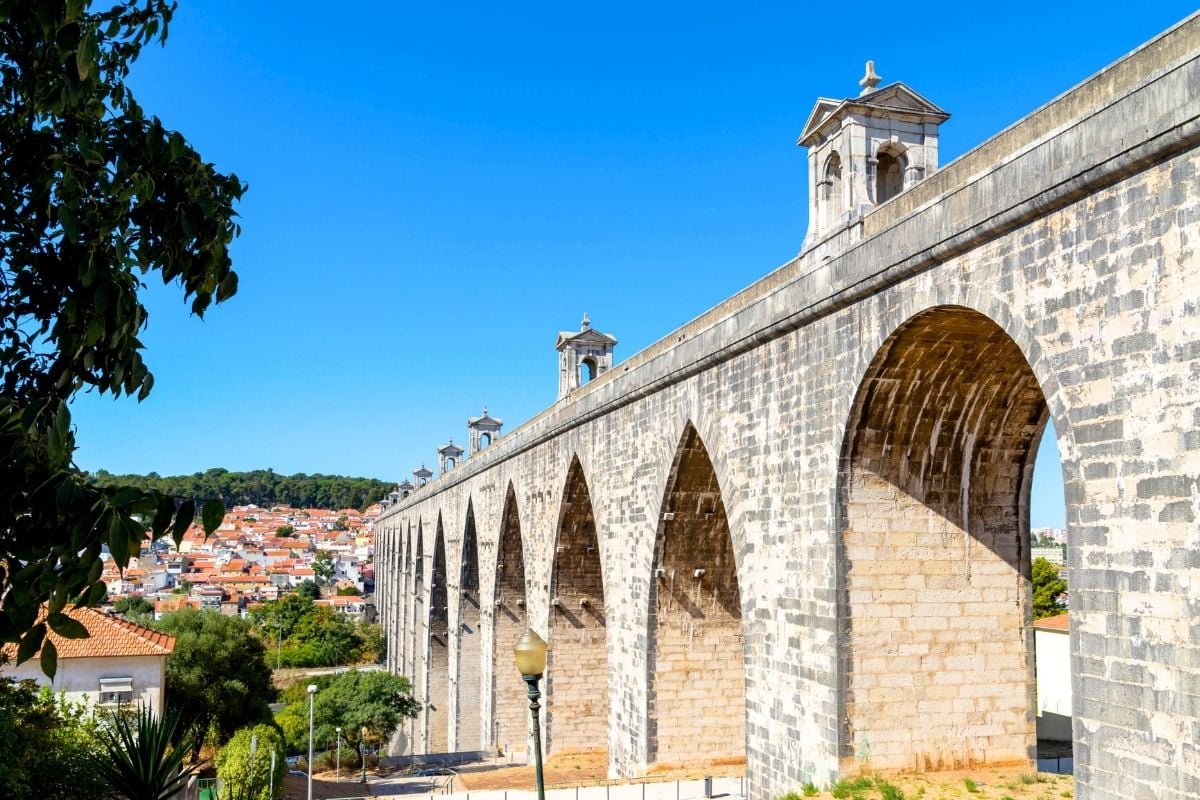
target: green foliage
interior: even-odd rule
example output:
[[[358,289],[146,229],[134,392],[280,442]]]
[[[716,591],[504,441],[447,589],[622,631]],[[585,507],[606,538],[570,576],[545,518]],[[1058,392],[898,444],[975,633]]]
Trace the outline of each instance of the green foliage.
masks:
[[[839,800],[866,800],[866,793],[874,787],[873,779],[863,776],[841,779],[829,788],[831,795]]]
[[[339,596],[359,596],[360,594],[359,590],[353,586],[343,586],[337,590],[336,594]]]
[[[312,563],[312,568],[317,582],[319,586],[327,586],[333,583],[335,571],[334,561],[332,556],[328,551],[324,551],[317,554]]]
[[[881,778],[876,778],[876,788],[879,792],[880,796],[880,800],[904,800],[904,794],[897,786]]]
[[[120,598],[113,604],[113,612],[127,616],[152,616],[154,612],[154,605],[142,597],[135,595],[131,595]]]
[[[157,475],[114,475],[102,470],[92,476],[92,480],[97,486],[130,485],[175,496],[188,497],[198,500],[217,498],[230,505],[257,505],[265,507],[284,505],[300,508],[323,508],[332,509],[355,508],[361,510],[385,497],[395,483],[368,478],[312,474],[280,475],[269,469],[244,472],[231,472],[219,467],[189,475],[161,477]]]
[[[175,649],[166,661],[166,700],[168,705],[179,711],[182,729],[195,735],[194,747],[197,751],[204,738],[211,729],[220,741],[226,741],[239,727],[271,719],[268,704],[274,694],[270,670],[266,663],[263,643],[252,633],[250,624],[244,620],[215,612],[184,609],[166,615],[153,626],[176,637]]]
[[[296,592],[275,601],[270,601],[251,611],[250,618],[264,641],[278,644],[283,639],[275,660],[281,667],[314,667],[339,666],[378,660],[382,644],[381,633],[377,625],[351,621],[327,606],[317,606],[309,596]]]
[[[277,725],[259,724],[254,726],[240,729],[221,749],[216,758],[217,774],[222,784],[230,789],[234,797],[250,800],[274,800],[269,792],[272,750],[276,753],[276,760],[274,780],[275,798],[282,796],[286,760],[285,743],[283,735]],[[257,737],[257,750],[251,756],[251,743]]]
[[[978,793],[979,789],[978,786],[974,780],[968,777],[963,779],[964,788],[971,793]]]
[[[295,527],[289,524],[285,524],[277,527],[274,534],[279,537],[291,537],[295,535]]]
[[[306,579],[297,586],[296,594],[300,596],[314,601],[320,598],[320,589],[314,581]]]
[[[91,768],[105,780],[118,796],[132,800],[170,800],[183,788],[195,771],[195,767],[183,766],[191,743],[186,735],[178,744],[173,741],[180,721],[178,713],[169,710],[158,716],[150,708],[142,707],[133,719],[122,713],[109,715],[98,731],[98,739],[104,753],[89,760]]]
[[[1034,620],[1057,615],[1064,611],[1065,607],[1061,601],[1061,596],[1067,589],[1067,582],[1061,575],[1058,567],[1044,558],[1038,557],[1031,564],[1033,592],[1032,598]]]
[[[808,797],[814,797],[819,794],[819,790],[813,782],[806,782],[802,788],[803,796]]]
[[[100,752],[96,738],[96,725],[86,705],[67,701],[44,687],[40,689],[31,681],[16,682],[9,679],[0,679],[0,797],[18,800],[47,798],[51,800],[80,800],[102,796],[105,789],[104,782],[88,768],[88,759]]]
[[[385,741],[404,718],[416,717],[420,706],[412,696],[412,688],[407,678],[380,671],[350,670],[339,675],[318,677],[312,680],[319,688],[314,701],[314,742],[319,743],[336,741],[336,727],[342,727],[342,740],[354,748],[364,741],[362,730],[366,729],[366,741]],[[308,698],[305,684],[299,684],[284,692],[283,699],[289,704],[276,717],[290,748],[296,751],[306,750],[308,745]]]
[[[42,604],[57,613],[69,602],[93,606],[105,597],[99,554],[106,544],[119,565],[138,552],[146,537],[181,536],[195,516],[195,504],[155,489],[91,485],[72,462],[76,444],[68,403],[80,390],[145,399],[154,380],[142,357],[140,335],[149,315],[139,296],[148,275],[179,286],[196,316],[237,292],[228,247],[238,232],[233,207],[246,189],[235,176],[218,173],[178,134],[144,113],[125,84],[131,66],[147,43],[165,40],[174,5],[168,0],[104,2],[94,11],[89,0],[0,0],[0,277],[0,585],[0,640],[19,643],[18,662],[38,652],[47,628],[36,617]],[[54,647],[40,648],[42,669],[52,676],[57,662]]]

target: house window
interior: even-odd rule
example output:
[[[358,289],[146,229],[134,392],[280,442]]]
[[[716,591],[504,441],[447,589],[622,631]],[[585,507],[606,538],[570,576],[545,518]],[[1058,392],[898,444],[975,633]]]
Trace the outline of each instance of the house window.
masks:
[[[99,696],[98,701],[100,705],[119,705],[133,702],[132,677],[123,677],[119,678],[100,678]]]

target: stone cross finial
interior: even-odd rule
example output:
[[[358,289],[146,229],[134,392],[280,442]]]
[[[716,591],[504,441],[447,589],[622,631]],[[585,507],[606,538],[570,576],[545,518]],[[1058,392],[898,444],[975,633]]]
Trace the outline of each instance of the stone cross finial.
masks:
[[[590,321],[587,312],[584,312],[581,324],[581,330],[586,330],[590,328]]]
[[[873,60],[866,61],[865,74],[858,84],[863,87],[860,96],[863,96],[872,93],[881,81],[881,77],[875,73]]]

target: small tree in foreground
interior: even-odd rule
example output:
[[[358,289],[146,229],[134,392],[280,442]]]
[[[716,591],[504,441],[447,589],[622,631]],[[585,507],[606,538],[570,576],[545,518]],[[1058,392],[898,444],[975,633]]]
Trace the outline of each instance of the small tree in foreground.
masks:
[[[246,800],[274,800],[282,795],[286,756],[284,737],[275,725],[259,724],[238,730],[229,742],[223,746],[216,758],[217,773],[222,786],[227,788],[234,797]],[[272,786],[271,765],[271,752],[275,752],[275,772],[273,777],[274,795],[269,792]],[[252,754],[252,745],[256,738],[257,746]]]
[[[339,675],[318,677],[313,681],[318,687],[314,705],[314,743],[336,742],[336,728],[341,726],[343,741],[356,749],[362,741],[365,728],[367,741],[386,742],[402,721],[416,716],[420,707],[412,695],[412,686],[407,678],[380,671],[350,670]],[[289,746],[298,751],[308,747],[308,702],[305,684],[298,684],[284,693],[289,705],[277,715],[277,721],[284,732]]]

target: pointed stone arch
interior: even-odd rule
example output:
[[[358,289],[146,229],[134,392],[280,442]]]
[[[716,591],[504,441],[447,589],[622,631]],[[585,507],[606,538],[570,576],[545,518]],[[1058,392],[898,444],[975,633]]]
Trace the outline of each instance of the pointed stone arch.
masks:
[[[652,763],[682,763],[713,759],[745,758],[746,686],[741,595],[726,505],[711,457],[695,426],[689,421],[684,427],[668,474],[659,517],[650,588],[648,691],[648,761]]]
[[[425,597],[425,565],[426,561],[423,520],[418,516],[413,565],[412,630],[410,651],[412,660],[411,675],[414,688],[414,697],[421,706],[421,711],[413,725],[412,746],[414,752],[426,752],[428,715],[425,706],[428,700],[427,663],[426,659],[428,631],[428,604]]]
[[[427,645],[427,732],[426,753],[446,753],[449,748],[449,646],[447,570],[444,528],[440,512],[437,519],[430,575]]]
[[[477,751],[483,748],[483,738],[481,710],[481,609],[478,543],[473,503],[469,498],[465,515],[459,588],[458,674],[454,683],[457,694],[456,710],[457,751]]]
[[[528,626],[525,554],[515,491],[511,481],[507,488],[501,518],[497,552],[494,605],[492,697],[493,705],[493,741],[504,753],[525,751],[528,726],[528,704],[525,698],[525,685],[513,664],[512,647]]]
[[[548,610],[548,640],[550,648],[547,683],[547,749],[550,755],[566,751],[608,752],[609,693],[603,564],[589,488],[578,455],[572,458],[564,484],[555,541],[551,579],[551,606]]]
[[[1050,414],[1039,381],[1018,344],[991,318],[970,308],[948,305],[924,310],[902,324],[881,346],[856,393],[846,429],[838,472],[840,650],[839,654],[840,760],[844,770],[867,760],[872,767],[933,769],[1030,760],[1034,753],[1032,654],[1029,576],[1029,492],[1036,447]]]

